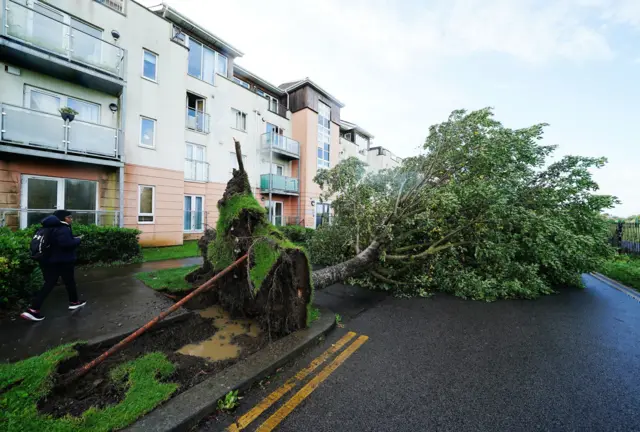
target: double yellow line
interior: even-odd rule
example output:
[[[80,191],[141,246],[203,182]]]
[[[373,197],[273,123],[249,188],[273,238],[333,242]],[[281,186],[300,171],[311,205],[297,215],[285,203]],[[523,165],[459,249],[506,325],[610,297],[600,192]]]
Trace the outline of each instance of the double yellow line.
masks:
[[[240,418],[226,430],[230,432],[236,432],[244,429],[298,384],[302,381],[334,354],[339,351],[357,335],[353,332],[348,332],[337,342],[314,360],[305,368],[301,370],[293,377],[288,380],[279,388],[265,398]],[[307,397],[343,363],[368,340],[368,336],[361,335],[303,387],[262,424],[258,427],[257,432],[269,432],[275,428]]]

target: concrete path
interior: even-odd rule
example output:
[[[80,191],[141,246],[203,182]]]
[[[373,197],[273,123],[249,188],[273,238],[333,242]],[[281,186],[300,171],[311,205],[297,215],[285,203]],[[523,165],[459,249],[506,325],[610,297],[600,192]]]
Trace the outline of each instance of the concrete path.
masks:
[[[465,301],[444,295],[424,300],[387,298],[351,319],[345,318],[345,328],[337,330],[322,344],[271,379],[264,389],[257,388],[247,394],[235,416],[220,415],[201,423],[200,431],[222,431],[228,426],[262,401],[349,332],[356,332],[350,343],[365,335],[369,337],[347,357],[349,344],[258,417],[244,430],[251,431],[268,424],[280,431],[505,431],[640,431],[640,302],[590,276],[585,276],[586,290],[572,289],[534,301],[503,301],[492,303]]]
[[[80,295],[88,301],[88,305],[73,313],[67,310],[67,298],[64,286],[58,286],[47,299],[42,309],[46,319],[39,323],[28,322],[15,315],[0,320],[0,362],[16,361],[41,353],[59,344],[79,340],[86,340],[96,337],[136,329],[174,303],[170,300],[150,289],[133,277],[135,273],[160,269],[187,266],[201,263],[201,258],[161,261],[120,267],[77,270],[76,275]]]

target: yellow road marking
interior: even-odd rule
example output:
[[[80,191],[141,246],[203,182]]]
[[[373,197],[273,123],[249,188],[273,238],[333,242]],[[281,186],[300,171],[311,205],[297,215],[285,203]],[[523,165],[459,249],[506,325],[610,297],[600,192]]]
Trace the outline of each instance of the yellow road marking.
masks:
[[[368,336],[361,336],[339,355],[327,366],[292,397],[280,408],[259,427],[256,432],[270,432],[275,428],[308,396],[345,361],[368,340]]]
[[[298,382],[303,380],[319,366],[327,360],[332,355],[339,350],[357,335],[353,332],[349,332],[345,335],[322,354],[316,358],[305,368],[301,370],[293,377],[288,380],[279,388],[270,394],[253,408],[241,417],[233,424],[227,428],[227,432],[236,432],[245,428],[265,411],[292,389]]]

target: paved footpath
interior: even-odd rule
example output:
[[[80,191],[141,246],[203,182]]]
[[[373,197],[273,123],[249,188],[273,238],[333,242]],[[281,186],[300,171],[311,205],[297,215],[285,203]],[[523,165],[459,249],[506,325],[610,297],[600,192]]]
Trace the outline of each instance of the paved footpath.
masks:
[[[201,263],[201,257],[187,259],[162,261],[118,267],[95,268],[76,271],[79,294],[88,301],[88,305],[73,313],[67,309],[67,294],[63,285],[56,287],[43,306],[42,313],[47,317],[44,321],[36,323],[24,321],[16,314],[0,320],[0,362],[16,361],[41,353],[62,343],[93,338],[136,329],[173,304],[170,300],[144,285],[134,277],[135,273],[175,267],[187,266]]]
[[[445,295],[423,300],[384,299],[380,302],[368,302],[367,310],[345,316],[345,327],[334,331],[325,342],[246,394],[235,414],[214,416],[199,424],[199,431],[242,430],[323,431],[640,431],[640,302],[590,276],[585,276],[586,290],[572,289],[534,301],[503,301],[492,303],[464,301]]]

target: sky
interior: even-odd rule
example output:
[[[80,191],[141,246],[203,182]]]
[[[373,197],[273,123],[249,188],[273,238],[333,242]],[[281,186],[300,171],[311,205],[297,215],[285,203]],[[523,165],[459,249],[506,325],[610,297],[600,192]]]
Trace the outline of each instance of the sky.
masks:
[[[556,158],[566,154],[608,157],[608,166],[593,173],[603,193],[615,195],[623,202],[610,212],[621,217],[640,213],[640,107],[640,0],[224,0],[167,0],[169,4],[245,53],[236,63],[275,84],[308,77],[345,104],[340,117],[357,124],[375,135],[375,142],[404,157],[418,153],[431,125],[445,121],[452,110],[493,107],[496,119],[512,129],[540,123],[548,123],[543,144],[557,144]],[[157,4],[160,0],[142,0],[143,5]]]

